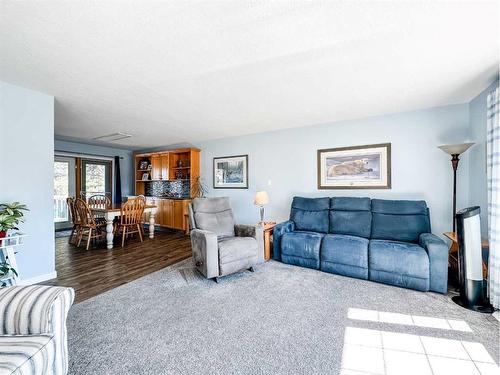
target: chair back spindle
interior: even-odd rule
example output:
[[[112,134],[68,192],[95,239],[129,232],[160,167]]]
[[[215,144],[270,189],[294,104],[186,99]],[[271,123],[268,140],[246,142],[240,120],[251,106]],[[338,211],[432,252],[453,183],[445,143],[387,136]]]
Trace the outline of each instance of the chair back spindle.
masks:
[[[111,207],[111,202],[110,198],[104,195],[92,195],[88,200],[88,204],[91,208],[100,209],[105,209]]]

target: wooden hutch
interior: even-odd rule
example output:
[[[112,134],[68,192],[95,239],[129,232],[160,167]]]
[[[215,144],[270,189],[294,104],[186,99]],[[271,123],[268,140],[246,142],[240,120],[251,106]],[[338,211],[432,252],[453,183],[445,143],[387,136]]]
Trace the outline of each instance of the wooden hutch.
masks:
[[[183,149],[169,150],[157,152],[135,154],[135,195],[146,195],[147,201],[158,206],[155,218],[156,224],[161,226],[188,232],[189,228],[187,219],[189,202],[197,195],[197,185],[200,174],[200,150],[195,148],[187,148]],[[151,193],[153,185],[159,186],[161,191]]]

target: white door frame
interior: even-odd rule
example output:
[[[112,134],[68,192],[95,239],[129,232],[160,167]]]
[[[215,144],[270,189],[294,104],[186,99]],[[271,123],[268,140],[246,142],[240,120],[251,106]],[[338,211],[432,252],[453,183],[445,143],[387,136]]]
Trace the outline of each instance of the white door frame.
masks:
[[[56,155],[54,158],[54,162],[64,162],[68,163],[68,196],[75,196],[76,192],[76,161],[74,157],[60,156]],[[72,227],[72,224],[70,215],[68,212],[68,221],[62,222],[55,222],[54,224],[56,230],[70,228]]]

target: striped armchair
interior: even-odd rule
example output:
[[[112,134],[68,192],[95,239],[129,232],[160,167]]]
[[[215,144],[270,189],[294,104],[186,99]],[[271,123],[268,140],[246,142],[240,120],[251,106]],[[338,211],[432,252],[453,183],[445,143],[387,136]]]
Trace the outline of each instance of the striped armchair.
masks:
[[[28,374],[66,374],[68,370],[68,358],[66,324],[66,317],[74,299],[74,291],[70,288],[35,285],[30,286],[16,286],[0,289],[0,375],[9,374],[23,375]]]

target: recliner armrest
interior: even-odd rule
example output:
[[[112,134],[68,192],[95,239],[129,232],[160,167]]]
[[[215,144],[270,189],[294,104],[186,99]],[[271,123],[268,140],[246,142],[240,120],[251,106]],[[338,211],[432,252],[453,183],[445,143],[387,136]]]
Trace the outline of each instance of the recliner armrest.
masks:
[[[447,293],[448,287],[448,259],[449,249],[446,243],[442,239],[435,235],[430,233],[422,233],[419,238],[419,245],[427,251],[429,257],[430,277],[430,290],[441,293]]]
[[[193,257],[196,268],[207,278],[211,278],[219,276],[218,251],[218,245],[217,236],[214,232],[198,229],[194,229],[190,231]]]
[[[276,225],[273,230],[273,259],[276,260],[281,261],[281,238],[285,233],[294,231],[295,227],[295,223],[290,220],[283,222]]]
[[[235,237],[251,237],[256,239],[258,246],[259,251],[258,254],[258,259],[259,263],[264,263],[264,238],[263,227],[260,225],[244,225],[240,224],[234,226],[235,232]]]
[[[251,225],[239,224],[234,227],[236,237],[252,237],[257,238],[258,234],[263,232],[263,230],[261,226],[257,225]]]

